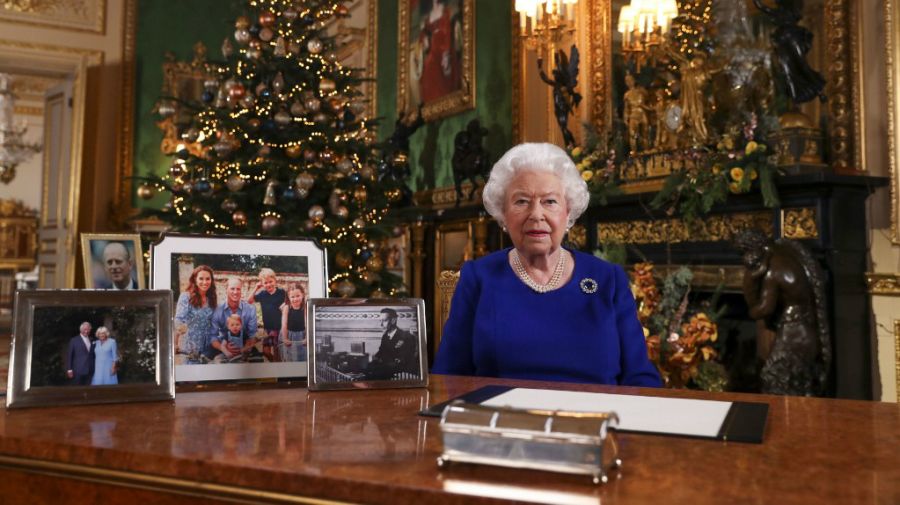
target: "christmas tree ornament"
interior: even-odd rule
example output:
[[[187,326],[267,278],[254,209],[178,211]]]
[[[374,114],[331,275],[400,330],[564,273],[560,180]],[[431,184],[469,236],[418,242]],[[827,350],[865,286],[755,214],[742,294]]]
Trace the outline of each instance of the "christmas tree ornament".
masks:
[[[348,175],[348,179],[351,183],[355,185],[360,183],[362,179],[360,175],[358,173],[354,172]]]
[[[304,159],[306,162],[311,163],[317,160],[318,156],[318,154],[315,150],[307,148],[303,150]]]
[[[215,101],[214,106],[218,108],[224,108],[227,104],[227,94],[223,86],[218,90]]]
[[[380,281],[381,277],[378,273],[371,271],[366,270],[362,275],[363,282],[370,285]]]
[[[290,107],[290,112],[293,116],[298,117],[305,115],[306,110],[303,105],[300,101],[295,100]]]
[[[323,50],[323,45],[322,41],[316,38],[311,38],[307,43],[307,49],[310,53],[314,54],[318,54]]]
[[[329,148],[325,148],[320,151],[319,155],[319,159],[325,163],[329,163],[333,161],[334,157],[334,152]]]
[[[359,256],[363,261],[367,261],[371,256],[372,258],[372,252],[368,250],[364,250],[360,251]]]
[[[258,60],[261,56],[262,54],[260,49],[257,49],[251,48],[246,51],[246,55],[249,60]]]
[[[234,47],[229,39],[225,38],[221,46],[221,53],[226,60],[232,56],[234,51]]]
[[[367,199],[367,190],[365,186],[359,186],[353,190],[353,199],[361,205],[364,205]]]
[[[194,182],[193,187],[193,191],[199,194],[208,194],[212,189],[211,185],[209,181],[206,177],[204,177]]]
[[[230,198],[227,198],[222,202],[221,207],[226,212],[232,213],[236,210],[238,206],[236,201]]]
[[[187,181],[180,185],[180,192],[185,194],[187,195],[191,194],[192,190],[192,184]]]
[[[284,148],[285,154],[288,158],[295,159],[299,158],[302,154],[302,148],[298,145],[290,145]]]
[[[342,219],[346,219],[349,215],[349,209],[345,206],[338,206],[335,213],[336,216]]]
[[[279,125],[283,127],[289,124],[292,120],[291,115],[286,111],[282,109],[277,112],[274,117],[274,121]]]
[[[273,53],[277,57],[285,57],[287,53],[287,49],[285,41],[283,37],[279,36],[276,40]]]
[[[325,212],[322,206],[318,205],[312,205],[309,209],[308,214],[311,220],[315,222],[319,222],[323,220],[325,216]]]
[[[226,158],[232,151],[232,144],[224,139],[222,139],[214,144],[213,148],[219,158]]]
[[[277,182],[273,179],[268,181],[264,195],[263,204],[269,206],[273,206],[277,204],[276,196],[276,192]]]
[[[344,157],[336,162],[336,168],[342,173],[346,175],[350,174],[354,167],[353,161],[350,158]]]
[[[299,43],[295,41],[290,41],[288,44],[288,50],[291,54],[296,55],[300,53],[301,49],[301,47]]]
[[[276,17],[274,13],[270,11],[262,11],[259,16],[259,24],[264,27],[271,27],[275,23]]]
[[[186,172],[183,162],[175,162],[170,166],[169,171],[169,175],[173,178],[178,178],[184,176]]]
[[[321,101],[314,97],[309,97],[304,100],[304,105],[307,111],[312,112],[319,112],[321,105]]]
[[[335,254],[335,262],[338,267],[344,269],[348,268],[352,262],[352,257],[348,252],[340,251]]]
[[[237,29],[234,33],[234,38],[237,43],[243,46],[248,44],[251,39],[250,32],[246,29]]]
[[[394,202],[399,201],[402,197],[402,193],[399,189],[393,188],[385,191],[385,195],[389,201]]]
[[[255,39],[254,38],[258,36],[261,26],[257,24],[251,24],[248,29],[251,35],[251,41]]]
[[[274,37],[274,33],[269,27],[263,27],[259,33],[259,37],[263,42],[267,42],[271,41]]]
[[[226,187],[232,192],[237,192],[243,189],[245,185],[245,181],[240,175],[236,174],[232,174],[227,177],[226,182]]]
[[[307,14],[301,17],[301,23],[306,26],[310,26],[314,24],[315,23],[315,19],[312,15],[308,14]]]
[[[296,194],[297,198],[301,199],[305,199],[309,196],[310,192],[308,189],[302,188],[297,188],[296,190]]]
[[[218,89],[220,84],[218,80],[213,78],[208,79],[204,80],[203,85],[205,90],[214,92]]]
[[[383,262],[381,258],[377,255],[373,255],[366,260],[366,266],[368,270],[375,271],[380,271],[383,267]]]
[[[200,133],[199,129],[195,127],[191,127],[185,131],[182,135],[182,139],[189,143],[193,143],[197,141],[199,137]]]
[[[243,227],[247,225],[247,216],[242,210],[236,210],[232,215],[232,219],[234,224],[239,227]]]
[[[350,281],[345,279],[338,282],[336,289],[337,294],[342,297],[346,298],[352,296],[356,290],[356,286]]]
[[[314,114],[313,120],[317,123],[322,124],[326,124],[330,121],[327,115],[321,112],[320,112],[315,115]]]
[[[355,218],[352,223],[355,228],[362,229],[365,225],[365,221],[361,218]]]
[[[376,173],[375,169],[369,165],[364,165],[360,167],[358,172],[360,176],[366,179],[374,180]]]
[[[182,192],[184,185],[182,182],[178,181],[173,181],[169,186],[172,193],[177,194],[183,193]]]
[[[136,191],[138,197],[145,200],[150,200],[155,196],[156,192],[155,187],[149,184],[141,184]]]
[[[238,82],[234,82],[228,89],[229,97],[236,100],[239,100],[244,97],[246,93],[246,89],[243,84]]]
[[[241,15],[236,18],[235,23],[235,28],[238,29],[245,29],[249,27],[250,25],[249,19],[245,16]]]
[[[262,82],[261,82],[255,87],[255,92],[258,96],[262,96],[263,92],[267,91],[268,88],[266,83]]]
[[[339,112],[343,109],[345,102],[346,104],[346,99],[338,95],[330,98],[329,100],[329,104],[331,108],[335,113]]]
[[[247,125],[250,130],[253,131],[257,130],[260,127],[261,123],[258,118],[252,118],[248,120]]]
[[[289,8],[282,12],[282,17],[289,21],[292,21],[296,19],[298,15],[298,11],[293,8]]]
[[[240,103],[244,108],[249,109],[253,107],[255,103],[256,99],[253,95],[248,93],[240,99]]]
[[[215,96],[215,93],[207,90],[206,90],[201,93],[201,100],[205,103],[210,103],[214,100]]]
[[[281,197],[285,200],[294,200],[297,196],[296,190],[295,190],[293,186],[287,186],[283,191]]]
[[[272,83],[272,88],[276,93],[280,94],[283,90],[285,86],[285,82],[283,74],[280,72],[278,72]]]
[[[261,226],[262,230],[267,232],[272,230],[276,228],[280,223],[280,219],[275,215],[267,215],[262,219]]]
[[[325,93],[331,93],[336,89],[336,85],[335,81],[329,78],[324,78],[320,80],[319,86],[319,90]]]
[[[163,101],[158,104],[157,108],[157,112],[160,116],[164,117],[168,117],[173,115],[176,111],[174,105],[168,101]]]
[[[261,158],[266,158],[270,156],[271,154],[271,149],[270,147],[266,145],[261,145],[263,146],[260,146],[257,152],[257,156]]]

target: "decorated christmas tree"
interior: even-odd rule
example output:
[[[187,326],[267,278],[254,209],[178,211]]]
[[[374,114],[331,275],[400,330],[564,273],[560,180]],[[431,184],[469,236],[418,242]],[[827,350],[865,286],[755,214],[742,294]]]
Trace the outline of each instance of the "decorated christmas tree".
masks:
[[[369,119],[363,116],[367,104],[359,89],[362,69],[345,68],[336,58],[336,40],[325,32],[328,22],[349,12],[343,2],[332,0],[249,0],[249,13],[236,19],[234,32],[222,44],[223,61],[210,63],[201,100],[188,103],[163,96],[158,108],[161,115],[190,112],[188,121],[181,120],[179,133],[184,142],[165,177],[145,179],[138,193],[169,192],[170,200],[162,209],[145,211],[167,222],[175,232],[316,238],[329,251],[330,292],[339,296],[390,296],[398,294],[400,279],[383,271],[383,260],[378,254],[379,244],[396,230],[384,220],[390,205],[402,199],[402,183],[388,165],[379,165]]]

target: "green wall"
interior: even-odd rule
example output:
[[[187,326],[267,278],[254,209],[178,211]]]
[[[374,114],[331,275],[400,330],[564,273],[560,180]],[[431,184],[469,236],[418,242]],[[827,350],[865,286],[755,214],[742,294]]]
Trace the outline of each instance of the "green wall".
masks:
[[[207,58],[211,60],[221,59],[220,47],[225,37],[233,36],[235,17],[247,11],[246,2],[239,0],[139,0],[138,7],[137,33],[135,43],[135,90],[133,172],[135,176],[154,174],[163,176],[171,163],[171,159],[160,151],[162,132],[155,124],[159,117],[152,112],[155,103],[161,94],[163,77],[162,67],[166,50],[174,53],[178,61],[191,61],[193,57],[193,45],[198,41],[204,42],[208,48]],[[166,201],[167,197],[160,195],[148,202],[132,196],[135,207],[161,207]]]
[[[454,136],[473,118],[479,118],[481,123],[489,132],[484,145],[491,154],[491,162],[496,161],[512,144],[511,66],[512,58],[510,21],[511,17],[511,3],[507,0],[472,0],[475,5],[476,83],[476,108],[456,115],[426,124],[411,137],[410,161],[413,174],[410,186],[414,191],[419,190],[453,186],[451,162]],[[383,139],[391,134],[397,115],[397,94],[398,2],[407,0],[380,0],[378,18],[378,56],[377,97],[378,115],[382,118],[378,136]]]

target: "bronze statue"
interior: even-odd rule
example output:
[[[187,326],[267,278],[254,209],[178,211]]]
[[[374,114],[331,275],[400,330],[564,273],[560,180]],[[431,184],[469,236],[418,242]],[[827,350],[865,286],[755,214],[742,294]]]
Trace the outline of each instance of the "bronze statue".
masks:
[[[748,305],[749,316],[775,331],[772,342],[757,341],[758,356],[765,361],[760,373],[762,393],[812,396],[826,394],[828,373],[831,365],[831,341],[824,294],[824,276],[818,264],[806,248],[794,240],[782,239],[771,241],[759,231],[748,228],[735,237],[735,246],[741,252],[744,269],[743,292]]]
[[[394,131],[382,145],[382,157],[378,167],[378,180],[390,179],[400,182],[405,188],[405,181],[411,174],[408,158],[410,137],[425,123],[422,114],[422,103],[417,110],[401,113],[396,120]]]
[[[557,122],[561,130],[566,147],[571,147],[575,146],[575,140],[571,132],[567,127],[568,117],[580,103],[582,97],[575,89],[577,85],[579,58],[579,53],[576,46],[572,44],[569,58],[562,49],[554,54],[555,67],[552,71],[553,77],[552,81],[543,70],[543,59],[539,57],[537,63],[541,79],[553,88],[554,110]]]
[[[623,114],[627,132],[630,152],[634,153],[639,151],[642,147],[648,147],[649,141],[649,121],[647,111],[651,109],[648,103],[648,95],[646,89],[636,84],[635,77],[631,73],[625,75],[625,82],[627,89],[623,96],[624,109]]]
[[[825,79],[807,63],[806,56],[811,48],[813,34],[806,28],[798,24],[802,18],[802,0],[775,0],[776,8],[768,7],[760,0],[753,0],[754,5],[762,12],[769,16],[775,27],[772,37],[777,61],[786,82],[788,95],[796,103],[808,102],[818,96],[822,102],[826,99],[824,92]]]
[[[680,76],[680,93],[681,121],[677,131],[687,130],[690,141],[695,144],[704,144],[708,141],[709,135],[706,123],[707,119],[707,106],[708,96],[706,87],[713,75],[721,71],[723,67],[715,68],[709,68],[707,57],[702,53],[696,53],[690,60],[677,51],[669,49],[667,53],[678,65]]]
[[[463,197],[462,184],[467,179],[473,184],[467,199],[472,200],[477,187],[476,178],[479,176],[486,181],[489,168],[489,156],[482,144],[483,138],[489,131],[482,127],[478,119],[472,119],[464,130],[457,133],[454,140],[454,152],[451,160],[456,192],[456,207]]]

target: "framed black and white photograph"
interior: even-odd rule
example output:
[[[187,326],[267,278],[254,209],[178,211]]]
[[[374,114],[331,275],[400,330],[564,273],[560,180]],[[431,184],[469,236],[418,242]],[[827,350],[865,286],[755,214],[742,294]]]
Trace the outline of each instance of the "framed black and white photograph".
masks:
[[[409,387],[423,387],[427,385],[426,338],[424,303],[423,299],[310,299],[308,306],[310,370],[309,390]]]
[[[175,378],[177,382],[196,381],[307,377],[307,343],[306,300],[325,297],[327,276],[325,250],[312,240],[298,239],[263,239],[243,237],[212,237],[196,235],[168,234],[151,247],[151,286],[172,290],[175,308],[173,327]]]
[[[135,290],[145,288],[145,283],[142,252],[140,236],[136,234],[92,234],[82,233],[81,240],[85,280],[85,286],[90,289]]]
[[[172,312],[171,292],[140,290],[121,292],[90,290],[20,290],[15,294],[15,321],[6,401],[9,408],[23,407],[161,400],[174,399],[171,328]]]

